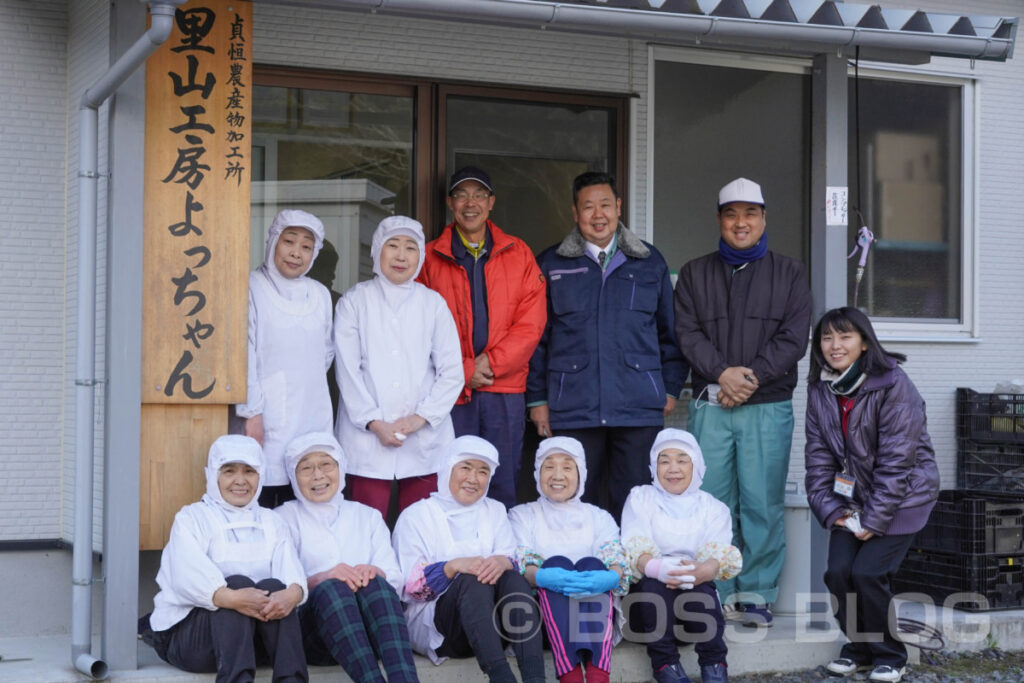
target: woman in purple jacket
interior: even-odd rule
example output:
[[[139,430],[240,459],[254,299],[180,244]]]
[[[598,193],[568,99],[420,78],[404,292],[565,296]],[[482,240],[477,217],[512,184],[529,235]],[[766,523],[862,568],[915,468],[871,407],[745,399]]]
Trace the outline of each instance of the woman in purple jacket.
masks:
[[[870,681],[899,682],[905,674],[906,647],[888,629],[888,610],[892,599],[891,580],[908,550],[915,533],[925,525],[938,494],[939,478],[931,442],[927,432],[924,400],[899,365],[907,357],[882,348],[866,315],[853,308],[845,307],[826,312],[815,328],[812,340],[806,423],[805,480],[809,504],[822,526],[831,530],[825,583],[837,602],[835,615],[841,629],[853,638],[826,667],[831,674],[844,675],[870,669]],[[847,595],[855,596],[855,613],[848,608]]]

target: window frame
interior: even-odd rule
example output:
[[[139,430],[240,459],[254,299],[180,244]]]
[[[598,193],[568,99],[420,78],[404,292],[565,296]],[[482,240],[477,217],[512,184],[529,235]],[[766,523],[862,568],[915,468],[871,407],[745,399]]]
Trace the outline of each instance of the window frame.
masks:
[[[961,120],[961,146],[960,151],[962,163],[960,184],[961,200],[960,233],[960,321],[931,320],[916,322],[910,319],[900,319],[872,317],[872,323],[880,340],[895,342],[921,342],[976,343],[980,340],[977,228],[978,165],[977,130],[980,103],[978,78],[971,76],[873,63],[861,63],[858,68],[861,78],[881,79],[898,82],[955,87],[960,88]],[[856,71],[851,63],[847,76],[852,80]],[[851,120],[849,134],[853,133]]]
[[[629,198],[630,105],[628,93],[608,93],[537,87],[526,85],[460,81],[447,79],[352,72],[262,64],[254,64],[253,85],[324,90],[343,90],[360,93],[408,96],[414,100],[412,179],[415,187],[412,199],[414,217],[422,223],[428,240],[437,236],[444,224],[446,208],[444,199],[446,182],[445,154],[447,97],[452,96],[473,97],[553,104],[578,105],[611,109],[615,116],[613,149],[616,156],[614,172],[625,212]]]

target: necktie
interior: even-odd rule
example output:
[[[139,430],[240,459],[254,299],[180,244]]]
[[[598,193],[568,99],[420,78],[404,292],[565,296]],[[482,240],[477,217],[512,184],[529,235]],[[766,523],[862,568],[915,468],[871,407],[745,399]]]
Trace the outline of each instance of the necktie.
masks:
[[[602,250],[598,255],[598,261],[601,268],[603,269],[607,256],[606,252]]]

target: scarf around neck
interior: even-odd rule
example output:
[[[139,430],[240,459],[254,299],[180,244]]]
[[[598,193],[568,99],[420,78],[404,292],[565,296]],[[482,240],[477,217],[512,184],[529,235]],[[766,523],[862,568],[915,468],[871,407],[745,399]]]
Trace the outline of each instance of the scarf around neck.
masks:
[[[864,382],[868,376],[861,371],[860,362],[860,357],[841,373],[837,372],[827,367],[822,369],[820,377],[831,393],[840,396],[852,396]]]
[[[719,243],[718,252],[721,259],[730,266],[740,266],[761,259],[767,254],[768,248],[768,239],[766,231],[754,246],[744,250],[738,250],[731,247],[720,237]]]

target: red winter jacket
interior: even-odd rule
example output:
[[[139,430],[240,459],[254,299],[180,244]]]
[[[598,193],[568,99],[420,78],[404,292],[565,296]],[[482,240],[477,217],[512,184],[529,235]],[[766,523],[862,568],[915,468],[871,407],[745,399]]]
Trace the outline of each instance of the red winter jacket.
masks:
[[[530,358],[537,345],[546,324],[546,290],[544,281],[533,254],[524,241],[506,234],[489,220],[487,224],[493,246],[484,268],[487,295],[488,317],[488,341],[484,350],[494,374],[494,384],[478,390],[500,393],[524,393]],[[469,383],[475,368],[472,340],[473,324],[470,285],[466,271],[454,258],[451,247],[454,223],[445,227],[440,236],[426,245],[426,256],[418,281],[441,294],[452,312],[459,333],[466,384],[457,403],[467,403],[471,394]]]

